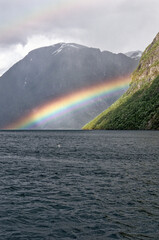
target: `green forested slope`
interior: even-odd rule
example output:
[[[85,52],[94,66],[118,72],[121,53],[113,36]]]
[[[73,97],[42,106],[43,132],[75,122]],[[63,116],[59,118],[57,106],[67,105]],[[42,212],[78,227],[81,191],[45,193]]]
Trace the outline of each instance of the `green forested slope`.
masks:
[[[130,87],[126,93],[120,98],[110,107],[94,119],[89,123],[84,126],[83,129],[159,129],[159,32],[152,43],[147,47],[142,56],[139,65],[132,75],[132,81]]]

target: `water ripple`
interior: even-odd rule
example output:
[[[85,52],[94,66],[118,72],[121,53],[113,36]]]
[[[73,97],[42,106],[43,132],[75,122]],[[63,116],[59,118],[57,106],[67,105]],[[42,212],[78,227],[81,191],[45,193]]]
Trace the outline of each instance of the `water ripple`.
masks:
[[[48,240],[53,239],[104,240],[123,239],[139,240],[152,239],[157,240],[159,235],[159,206],[158,202],[159,194],[158,186],[159,178],[159,132],[149,131],[35,131],[21,132],[1,131],[0,137],[0,239],[23,240],[27,239]]]

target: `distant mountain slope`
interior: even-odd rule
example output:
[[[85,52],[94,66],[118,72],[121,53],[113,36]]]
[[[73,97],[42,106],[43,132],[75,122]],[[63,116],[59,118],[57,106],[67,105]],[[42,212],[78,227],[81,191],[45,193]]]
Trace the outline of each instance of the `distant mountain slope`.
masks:
[[[98,49],[87,47],[72,43],[60,43],[52,46],[40,48],[32,51],[23,59],[17,63],[4,74],[0,79],[0,127],[1,129],[25,115],[40,105],[56,98],[78,90],[79,89],[89,87],[95,84],[129,74],[134,70],[138,63],[138,61],[130,58],[122,54],[116,54],[106,51],[102,52]],[[78,129],[82,127],[84,123],[89,121],[98,114],[113,103],[126,90],[125,88],[106,99],[100,98],[94,102],[85,108],[74,111],[48,123],[36,127],[54,129],[67,129],[69,128]]]
[[[142,56],[139,64],[137,68],[132,75],[132,81],[130,87],[124,95],[119,99],[110,107],[102,113],[89,123],[84,126],[83,129],[159,129],[159,32],[152,43],[147,47]]]
[[[141,58],[142,54],[142,52],[140,51],[133,51],[125,53],[125,55],[133,59],[138,60]]]

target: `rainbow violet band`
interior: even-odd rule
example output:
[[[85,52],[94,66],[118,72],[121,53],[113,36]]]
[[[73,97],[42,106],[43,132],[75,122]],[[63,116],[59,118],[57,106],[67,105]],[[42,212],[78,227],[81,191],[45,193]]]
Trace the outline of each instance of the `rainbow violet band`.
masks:
[[[39,126],[52,120],[52,119],[56,119],[57,117],[62,116],[76,109],[78,110],[79,109],[90,104],[92,100],[97,98],[100,97],[106,97],[111,94],[115,93],[123,88],[128,87],[130,82],[130,76],[125,76],[127,77],[123,77],[114,79],[94,85],[90,87],[79,90],[71,93],[52,100],[38,107],[33,109],[29,114],[24,116],[20,119],[6,127],[4,129],[8,130],[29,129]]]

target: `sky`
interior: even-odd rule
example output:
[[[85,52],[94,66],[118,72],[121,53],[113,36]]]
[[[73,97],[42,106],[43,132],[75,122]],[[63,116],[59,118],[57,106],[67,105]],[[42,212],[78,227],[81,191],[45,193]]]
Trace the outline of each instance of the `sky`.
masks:
[[[122,52],[123,53],[130,51],[139,50],[143,51],[159,31],[159,0],[76,0],[0,0],[0,76],[15,63],[24,57],[30,51],[36,48],[44,46],[52,45],[59,42],[72,42],[77,43],[91,47],[99,48],[102,50],[107,50],[116,53]]]

